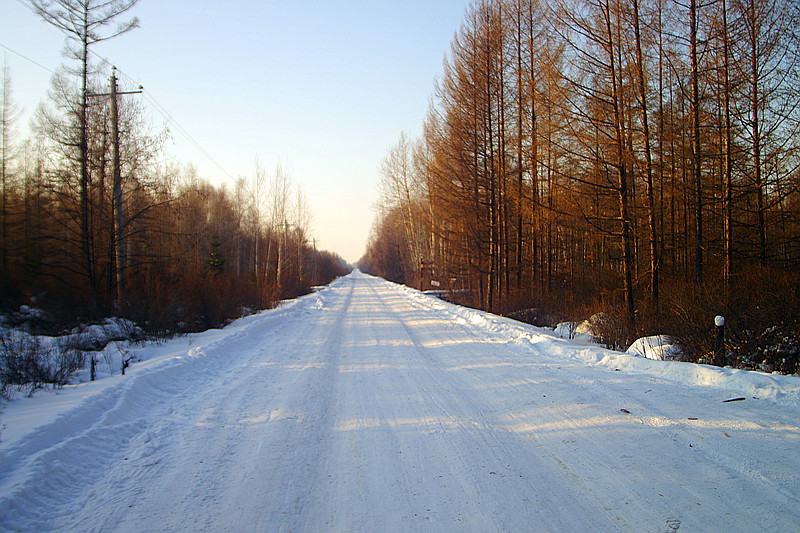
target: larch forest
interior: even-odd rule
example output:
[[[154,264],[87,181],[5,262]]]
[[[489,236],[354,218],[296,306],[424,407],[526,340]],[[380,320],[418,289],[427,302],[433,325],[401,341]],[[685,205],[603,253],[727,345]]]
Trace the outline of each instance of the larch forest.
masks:
[[[489,0],[472,3],[451,45],[420,136],[414,140],[403,133],[383,159],[380,211],[360,268],[396,281],[448,294],[453,300],[489,311],[523,317],[541,326],[592,317],[593,334],[610,347],[624,348],[640,335],[667,334],[681,344],[687,360],[793,373],[798,369],[800,290],[799,97],[798,3],[793,0],[730,0],[677,2],[666,0]],[[713,359],[715,315],[728,318],[726,349]]]

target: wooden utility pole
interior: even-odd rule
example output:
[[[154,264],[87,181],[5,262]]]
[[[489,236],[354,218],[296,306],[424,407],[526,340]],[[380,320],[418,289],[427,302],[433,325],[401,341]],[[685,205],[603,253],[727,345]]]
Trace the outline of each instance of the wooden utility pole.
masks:
[[[283,272],[283,257],[286,252],[287,242],[287,235],[289,224],[285,219],[282,224],[282,231],[279,240],[276,280],[279,291],[282,289],[282,285],[281,280]]]
[[[316,238],[312,238],[313,247],[312,262],[312,285],[316,285],[317,272],[316,261],[317,252],[316,243]]]
[[[127,252],[125,244],[125,218],[122,197],[122,188],[119,131],[118,102],[118,94],[135,94],[143,92],[140,86],[139,90],[123,92],[118,91],[115,69],[112,69],[112,75],[110,79],[110,95],[112,111],[112,131],[114,152],[113,159],[113,187],[114,235],[115,233],[117,267],[116,271],[117,299],[118,303],[122,303],[127,260]]]
[[[116,256],[115,278],[117,303],[122,304],[125,280],[125,271],[127,264],[127,255],[124,232],[125,228],[125,218],[122,194],[122,189],[118,100],[118,95],[137,94],[142,92],[141,85],[138,90],[122,92],[118,91],[116,72],[115,66],[109,81],[110,93],[94,94],[89,96],[110,96],[112,129],[113,163],[113,194],[112,205],[114,224],[114,237]]]

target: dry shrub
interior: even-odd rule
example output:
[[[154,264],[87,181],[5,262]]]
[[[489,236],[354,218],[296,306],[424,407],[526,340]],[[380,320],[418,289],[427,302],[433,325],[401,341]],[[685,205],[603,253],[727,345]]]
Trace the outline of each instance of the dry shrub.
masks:
[[[591,315],[588,320],[591,332],[597,342],[607,348],[624,351],[631,342],[632,335],[627,325],[627,319],[624,312],[616,307],[609,307],[604,311]]]
[[[17,332],[11,332],[0,335],[0,396],[6,398],[12,388],[26,389],[31,396],[35,391],[48,385],[60,387],[66,384],[74,373],[83,368],[85,361],[84,353],[65,345],[46,345],[37,337]]]

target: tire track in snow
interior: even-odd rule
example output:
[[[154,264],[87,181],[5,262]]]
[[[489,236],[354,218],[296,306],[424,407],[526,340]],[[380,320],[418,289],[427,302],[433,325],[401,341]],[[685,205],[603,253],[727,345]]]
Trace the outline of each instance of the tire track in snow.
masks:
[[[495,530],[512,531],[529,528],[533,523],[538,528],[551,531],[570,531],[582,526],[579,518],[591,514],[598,517],[596,526],[610,530],[620,525],[593,508],[587,508],[587,502],[555,466],[550,464],[547,455],[532,454],[530,443],[505,429],[506,424],[499,418],[500,412],[488,402],[478,402],[488,397],[482,391],[483,383],[468,369],[474,358],[490,360],[492,364],[507,365],[506,358],[492,356],[482,329],[452,328],[440,316],[412,305],[395,294],[389,297],[384,294],[379,298],[384,312],[396,321],[407,344],[417,356],[425,374],[411,384],[420,398],[419,405],[437,421],[439,426],[426,443],[427,448],[435,450],[434,459],[444,473],[438,477],[454,486],[442,492],[450,499],[472,502],[460,507],[464,510],[474,509],[473,513],[464,513],[466,530]],[[441,513],[443,521],[452,520],[456,513],[453,508]],[[553,501],[571,501],[569,508],[553,505]],[[428,506],[435,507],[445,502],[436,502]],[[447,347],[459,347],[455,351]],[[466,371],[455,370],[466,367]]]
[[[175,450],[159,480],[151,489],[152,494],[121,526],[121,530],[138,531],[152,529],[154,512],[170,530],[214,531],[252,531],[276,529],[273,524],[282,524],[281,530],[302,530],[305,512],[314,496],[310,489],[316,484],[315,473],[326,454],[321,436],[327,423],[331,379],[322,377],[334,371],[338,363],[326,347],[337,344],[338,328],[333,328],[341,311],[318,305],[323,297],[313,296],[313,303],[303,307],[256,345],[230,383],[220,386],[220,395],[198,404],[198,415],[175,436],[188,443],[184,448]],[[300,409],[309,404],[321,409]],[[177,508],[169,503],[178,500]]]

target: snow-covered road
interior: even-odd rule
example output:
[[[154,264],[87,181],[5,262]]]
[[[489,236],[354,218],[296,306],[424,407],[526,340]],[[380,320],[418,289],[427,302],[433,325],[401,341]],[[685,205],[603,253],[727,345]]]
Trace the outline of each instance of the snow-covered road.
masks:
[[[685,364],[645,360],[555,338],[538,329],[434,300],[417,292],[355,272],[314,295],[239,321],[227,328],[144,348],[153,352],[128,375],[83,385],[7,407],[3,417],[12,436],[0,443],[0,530],[5,531],[592,531],[799,531],[800,519],[800,389],[797,378],[749,374]],[[16,435],[12,424],[27,417],[28,430]]]

